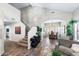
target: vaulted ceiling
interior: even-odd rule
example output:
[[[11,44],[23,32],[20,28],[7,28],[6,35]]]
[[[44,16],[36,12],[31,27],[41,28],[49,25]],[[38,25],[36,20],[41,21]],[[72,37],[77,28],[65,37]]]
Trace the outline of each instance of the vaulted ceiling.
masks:
[[[72,12],[76,10],[78,7],[79,9],[79,3],[10,3],[10,4],[18,9],[20,9],[26,7],[30,5],[36,5],[46,8],[53,10],[56,10],[66,12]]]

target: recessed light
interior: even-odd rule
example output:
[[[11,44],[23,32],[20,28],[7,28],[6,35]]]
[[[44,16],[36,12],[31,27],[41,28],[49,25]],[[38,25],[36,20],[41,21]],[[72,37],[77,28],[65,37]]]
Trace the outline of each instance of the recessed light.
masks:
[[[56,13],[54,11],[50,13]]]

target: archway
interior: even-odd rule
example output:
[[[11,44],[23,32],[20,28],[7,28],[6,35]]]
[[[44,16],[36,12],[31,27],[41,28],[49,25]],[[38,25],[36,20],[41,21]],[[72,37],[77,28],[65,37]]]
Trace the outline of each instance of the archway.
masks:
[[[49,35],[52,30],[56,35],[57,32],[59,36],[60,35],[62,38],[62,35],[66,35],[66,22],[62,20],[50,20],[43,22],[41,26],[42,26],[42,40],[43,38],[43,34],[47,32]]]
[[[66,24],[65,21],[62,20],[50,20],[43,22],[41,26],[42,26],[42,33],[41,33],[41,39],[43,39],[41,40],[42,43],[41,43],[41,45],[44,51],[46,51],[48,53],[53,47],[51,46],[51,42],[50,41],[51,38],[49,37],[52,31],[53,33],[51,36],[55,37],[56,34],[56,38],[52,38],[53,41],[54,39],[60,39],[61,37],[64,37],[66,35]],[[57,43],[54,43],[57,44]],[[54,48],[55,48],[55,45]],[[54,36],[53,35],[54,35]]]

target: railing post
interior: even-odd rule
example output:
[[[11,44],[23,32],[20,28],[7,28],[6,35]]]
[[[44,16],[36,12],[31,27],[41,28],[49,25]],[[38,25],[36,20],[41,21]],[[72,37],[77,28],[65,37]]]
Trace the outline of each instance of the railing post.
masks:
[[[30,42],[29,31],[28,33],[28,48],[29,50],[31,48],[30,43],[32,42]]]
[[[31,47],[31,43],[30,39],[34,36],[36,35],[37,29],[36,27],[32,27],[28,33],[28,49],[32,48]]]

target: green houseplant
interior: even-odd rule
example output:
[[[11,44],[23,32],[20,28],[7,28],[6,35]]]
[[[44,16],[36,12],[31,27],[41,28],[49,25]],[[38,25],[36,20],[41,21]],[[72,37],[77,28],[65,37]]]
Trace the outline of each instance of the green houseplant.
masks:
[[[61,56],[63,54],[59,51],[56,50],[52,52],[52,56]]]
[[[72,34],[72,27],[69,25],[67,25],[67,36],[73,35]]]
[[[73,37],[74,29],[73,31],[74,27],[74,23],[76,23],[78,21],[71,19],[68,24],[67,27],[67,36],[69,36],[71,41],[72,39],[73,41]]]
[[[38,25],[37,28],[37,34],[36,32],[37,36],[41,36],[42,27],[41,29]]]

